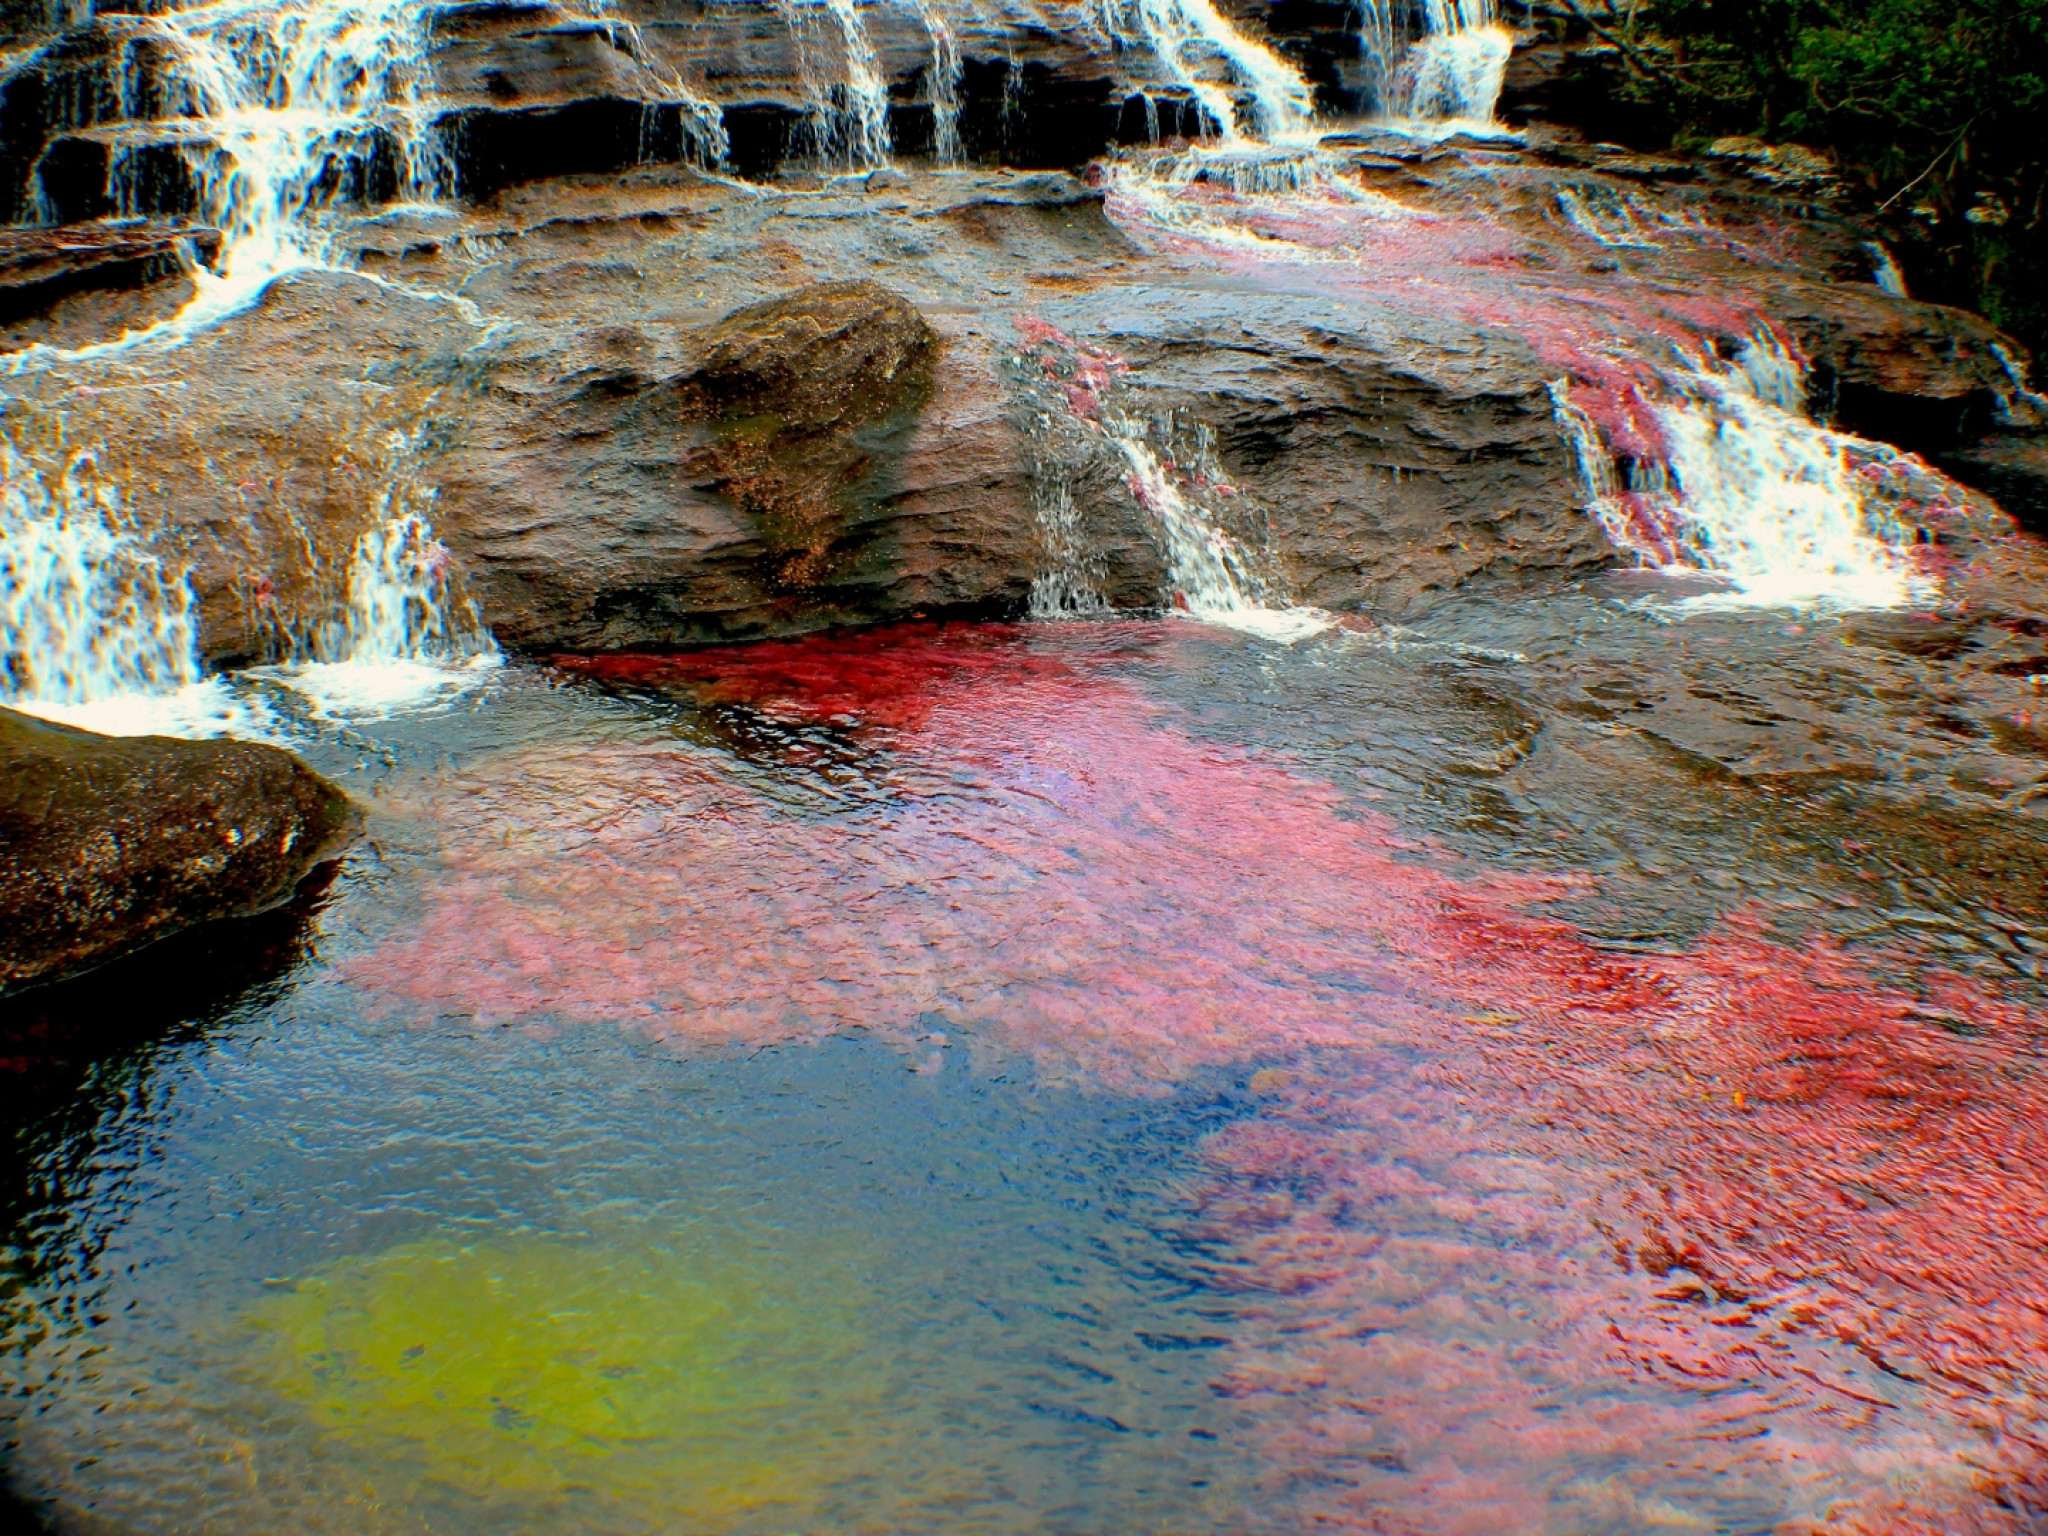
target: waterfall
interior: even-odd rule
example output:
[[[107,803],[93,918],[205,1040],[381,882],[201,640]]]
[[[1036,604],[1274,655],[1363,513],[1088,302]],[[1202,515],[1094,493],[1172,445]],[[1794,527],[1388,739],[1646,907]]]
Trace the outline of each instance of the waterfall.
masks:
[[[1500,21],[1496,0],[1362,0],[1360,40],[1379,114],[1392,124],[1413,127],[1426,125],[1490,129],[1513,43],[1513,35]]]
[[[1293,605],[1262,552],[1256,554],[1223,527],[1225,505],[1240,509],[1230,520],[1242,527],[1264,521],[1227,479],[1208,428],[1175,411],[1150,420],[1126,412],[1129,365],[1117,355],[1080,341],[1035,317],[1017,318],[1022,347],[1011,363],[1027,406],[1023,424],[1035,446],[1032,484],[1049,566],[1033,584],[1032,611],[1041,618],[1103,611],[1104,566],[1099,552],[1088,550],[1072,492],[1077,473],[1092,481],[1107,472],[1122,480],[1152,533],[1166,566],[1171,607],[1199,619],[1289,642],[1323,631],[1336,622],[1322,610]]]
[[[848,154],[856,166],[884,165],[890,158],[891,142],[887,112],[888,104],[887,85],[868,35],[856,0],[825,0],[841,32],[846,64],[846,112]]]
[[[168,570],[129,530],[119,496],[90,451],[65,452],[58,468],[41,467],[0,439],[0,702],[14,709],[109,734],[215,735],[230,730],[261,735],[261,726],[215,682],[203,681],[197,656],[195,603],[186,575]]]
[[[0,437],[0,704],[107,734],[274,735],[278,724],[271,710],[223,677],[205,677],[199,657],[197,607],[186,572],[172,570],[136,535],[115,485],[90,450],[32,457]],[[470,684],[498,659],[495,647],[453,575],[451,558],[423,515],[404,506],[426,499],[393,467],[378,522],[353,545],[345,613],[297,641],[298,659],[250,675],[286,684],[309,698],[316,714],[335,716],[386,713],[435,701]]]
[[[1572,401],[1567,383],[1552,386],[1559,421],[1578,457],[1590,508],[1614,542],[1658,568],[1719,576],[1728,590],[1688,601],[1721,605],[1892,608],[1927,599],[1933,587],[1913,563],[1914,530],[1894,509],[1939,506],[1948,498],[1944,481],[1910,456],[1815,424],[1803,414],[1804,375],[1796,359],[1767,334],[1750,342],[1733,364],[1697,364],[1677,380],[1677,394],[1654,410],[1664,438],[1664,462],[1618,467],[1607,453],[1594,424]]]
[[[1323,611],[1289,604],[1258,571],[1259,563],[1184,490],[1179,466],[1156,452],[1143,422],[1106,414],[1100,423],[1106,438],[1121,454],[1127,466],[1126,485],[1156,531],[1168,571],[1175,608],[1207,622],[1289,642],[1329,629],[1334,621]],[[1192,478],[1216,490],[1236,492],[1197,467]]]
[[[1242,146],[1248,139],[1233,90],[1215,77],[1221,73],[1249,96],[1252,108],[1251,136],[1270,142],[1307,138],[1315,132],[1313,92],[1300,73],[1273,51],[1245,36],[1208,0],[1105,0],[1105,24],[1112,35],[1127,43],[1135,36],[1172,82],[1193,97],[1227,146]]]
[[[813,152],[820,161],[856,171],[888,164],[893,148],[888,116],[887,82],[867,31],[859,0],[774,0],[775,8],[789,30],[809,102],[807,130]],[[832,41],[824,43],[818,35],[821,17],[829,20]]]
[[[931,58],[926,71],[926,97],[933,115],[932,157],[939,165],[959,165],[964,158],[959,130],[960,90],[964,65],[952,28],[938,8],[937,0],[910,0],[931,42]]]
[[[257,673],[286,684],[310,701],[314,714],[329,718],[378,717],[443,701],[469,686],[501,659],[473,604],[456,582],[451,553],[435,536],[429,519],[407,503],[430,503],[432,494],[415,490],[407,478],[392,469],[377,523],[358,536],[352,551],[345,613],[314,631],[305,658]]]
[[[218,227],[224,236],[217,272],[195,271],[199,293],[177,324],[185,331],[243,307],[280,273],[329,263],[331,253],[322,215],[347,202],[433,198],[444,176],[428,128],[426,93],[427,10],[410,0],[221,0],[215,4],[136,18],[133,24],[152,47],[123,49],[118,93],[125,124],[110,161],[109,188],[125,216],[149,211],[132,205],[143,159],[171,143],[197,194],[196,221]]]
[[[452,191],[453,169],[435,130],[428,49],[431,8],[411,0],[218,0],[212,4],[102,20],[126,28],[116,71],[117,120],[63,123],[112,133],[106,192],[119,218],[148,216],[167,150],[189,181],[194,197],[193,221],[220,229],[223,245],[215,270],[193,270],[198,293],[181,315],[148,333],[180,337],[247,306],[276,277],[295,270],[338,264],[336,210],[372,203],[431,203]],[[681,107],[685,145],[701,159],[720,160],[726,147],[717,112],[652,63],[632,27],[607,15],[608,0],[593,0],[589,12],[642,67],[661,97]],[[31,184],[36,213],[43,222],[58,222],[59,211],[38,167]]]

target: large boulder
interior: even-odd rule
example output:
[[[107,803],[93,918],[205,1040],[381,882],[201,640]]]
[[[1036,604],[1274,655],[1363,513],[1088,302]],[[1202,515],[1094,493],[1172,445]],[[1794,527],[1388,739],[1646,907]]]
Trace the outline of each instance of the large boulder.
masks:
[[[344,794],[280,748],[248,742],[104,737],[0,709],[0,992],[62,978],[199,922],[262,911],[287,900],[309,870],[334,856],[356,824],[356,814]]]
[[[900,617],[917,610],[1020,605],[1041,562],[1038,529],[1024,498],[999,391],[981,359],[949,356],[937,333],[907,300],[868,281],[811,285],[739,311],[691,337],[692,362],[667,377],[649,376],[626,359],[567,380],[554,396],[468,441],[442,476],[438,520],[500,640],[513,646],[579,649],[685,644]]]

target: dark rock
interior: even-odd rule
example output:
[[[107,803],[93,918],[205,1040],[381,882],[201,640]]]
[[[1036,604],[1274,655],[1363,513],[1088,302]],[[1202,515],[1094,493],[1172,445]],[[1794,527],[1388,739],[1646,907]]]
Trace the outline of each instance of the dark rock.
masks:
[[[181,168],[170,163],[185,129],[149,127],[199,116],[188,76],[178,67],[176,47],[152,18],[109,14],[77,27],[39,47],[0,82],[0,216],[17,223],[34,212],[36,185],[45,166],[46,148],[65,136],[83,135],[60,155],[44,187],[57,193],[60,220],[100,217],[114,203],[108,178],[118,141],[133,142],[138,158],[132,173],[138,200],[175,196]]]
[[[1976,443],[1942,453],[1936,459],[1941,467],[1960,481],[1990,495],[2023,526],[2035,533],[2048,533],[2048,433],[2011,433],[1992,435]]]
[[[61,978],[200,922],[261,911],[285,901],[310,869],[334,856],[356,822],[345,795],[279,748],[244,742],[102,737],[0,709],[0,991]]]
[[[89,227],[0,231],[0,326],[13,327],[30,317],[44,314],[74,294],[134,291],[181,278],[192,263],[213,264],[220,250],[220,232],[209,229],[128,226],[119,228]]]
[[[646,159],[650,125],[659,133],[662,118],[657,110],[635,101],[599,99],[513,109],[471,108],[449,113],[437,120],[437,131],[454,171],[454,190],[463,197],[481,200],[519,182],[574,175],[617,173]],[[665,138],[673,145],[673,122]]]
[[[185,218],[197,213],[202,193],[192,170],[194,154],[212,142],[198,130],[114,127],[61,134],[50,140],[34,173],[46,207],[59,223],[71,224],[106,218]]]
[[[1815,414],[1849,431],[1920,452],[1944,451],[1978,438],[1991,426],[2000,396],[2011,385],[1997,349],[2017,346],[1988,322],[1967,312],[1892,296],[1869,284],[1814,284],[1765,281],[1758,294],[1771,313],[1795,335],[1814,368],[1809,382]]]

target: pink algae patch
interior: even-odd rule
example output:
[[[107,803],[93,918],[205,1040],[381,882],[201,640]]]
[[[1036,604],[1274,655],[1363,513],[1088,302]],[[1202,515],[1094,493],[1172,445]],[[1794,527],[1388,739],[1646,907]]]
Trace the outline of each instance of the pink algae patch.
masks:
[[[1202,182],[1168,189],[1129,172],[1114,180],[1105,206],[1116,221],[1157,248],[1201,259],[1255,282],[1269,279],[1397,308],[1419,321],[1414,345],[1427,353],[1430,321],[1440,319],[1516,338],[1571,384],[1572,403],[1598,425],[1615,456],[1661,464],[1670,453],[1656,406],[1674,399],[1673,376],[1765,332],[1796,357],[1800,348],[1746,292],[1745,260],[1773,260],[1757,243],[1700,225],[1664,232],[1674,266],[1648,281],[1614,270],[1612,260],[1590,273],[1579,269],[1582,258],[1600,247],[1524,212],[1516,221],[1497,209],[1416,207],[1388,197],[1340,195],[1330,190],[1242,194]]]
[[[1793,949],[1734,919],[1682,955],[1615,955],[1535,909],[1569,881],[1471,870],[1283,763],[1191,737],[1136,681],[1143,668],[1198,662],[1160,637],[1107,643],[1058,630],[924,628],[667,658],[621,657],[580,664],[614,682],[670,689],[815,732],[844,748],[843,776],[796,809],[705,747],[638,739],[545,745],[478,764],[422,809],[441,825],[445,868],[414,930],[346,963],[349,979],[397,1004],[529,1027],[616,1020],[688,1047],[804,1040],[858,1027],[904,1043],[959,1035],[986,1057],[1024,1056],[1049,1078],[1128,1092],[1161,1091],[1205,1069],[1258,1066],[1261,1113],[1211,1138],[1194,1231],[1216,1245],[1216,1283],[1250,1298],[1255,1324],[1220,1363],[1219,1385],[1246,1409],[1284,1526],[1400,1531],[1712,1529],[1729,1508],[1786,1531],[2022,1530],[2048,1500],[2048,1115],[2038,1019],[1926,967],[1909,988],[1822,939]]]

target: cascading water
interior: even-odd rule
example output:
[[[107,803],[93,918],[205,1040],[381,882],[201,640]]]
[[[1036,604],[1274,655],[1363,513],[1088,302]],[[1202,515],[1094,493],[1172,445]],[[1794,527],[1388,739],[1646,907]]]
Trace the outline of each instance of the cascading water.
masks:
[[[1111,34],[1123,40],[1140,39],[1171,82],[1195,100],[1227,146],[1243,146],[1249,137],[1239,118],[1238,90],[1247,94],[1251,105],[1250,136],[1274,143],[1307,138],[1315,132],[1314,94],[1300,73],[1270,49],[1247,37],[1208,0],[1105,0],[1105,23]]]
[[[119,496],[89,451],[66,452],[57,468],[42,468],[0,440],[0,702],[13,709],[111,734],[211,735],[256,724],[215,682],[203,681],[197,657],[195,602],[185,576],[169,570],[127,530]]]
[[[1496,0],[1362,0],[1360,39],[1379,114],[1395,126],[1491,129],[1507,63],[1513,47],[1513,34],[1501,23]]]
[[[859,0],[775,0],[775,7],[790,32],[809,101],[807,133],[812,151],[820,162],[856,171],[888,164],[893,148],[889,119],[887,82],[867,31]],[[817,31],[821,17],[829,18],[831,42],[821,40]]]
[[[295,270],[338,264],[336,211],[367,203],[430,204],[453,191],[454,170],[437,133],[428,54],[431,9],[408,0],[219,0],[214,4],[114,20],[131,31],[119,47],[111,121],[84,105],[64,124],[109,138],[107,194],[119,217],[145,217],[168,150],[190,184],[193,221],[222,231],[221,253],[214,269],[194,267],[195,298],[174,320],[141,335],[179,337],[245,307],[276,277]],[[686,151],[709,163],[723,158],[726,143],[718,114],[652,61],[631,27],[607,14],[608,0],[594,0],[587,12],[638,65],[652,92],[677,107]],[[45,223],[60,220],[39,168],[31,186],[36,212]]]
[[[1013,362],[1029,408],[1029,431],[1040,452],[1033,483],[1049,566],[1033,583],[1033,612],[1042,618],[1104,612],[1101,562],[1087,549],[1072,491],[1077,472],[1093,478],[1107,471],[1120,479],[1140,509],[1166,565],[1171,607],[1199,619],[1288,642],[1321,632],[1335,623],[1324,611],[1293,604],[1265,560],[1229,532],[1215,508],[1243,503],[1217,459],[1209,430],[1172,414],[1151,421],[1125,410],[1126,361],[1028,316],[1017,321],[1025,346]]]
[[[27,452],[0,438],[0,705],[107,734],[274,736],[279,720],[262,697],[224,677],[205,675],[198,648],[199,614],[188,576],[151,551],[132,526],[116,483],[91,451]],[[291,642],[296,660],[249,674],[289,686],[310,700],[315,713],[338,716],[374,714],[432,702],[469,685],[498,660],[494,644],[454,579],[449,553],[414,506],[431,500],[403,471],[403,434],[393,443],[379,523],[358,538],[351,557],[345,613]]]
[[[959,165],[964,157],[959,128],[960,92],[964,63],[952,27],[935,0],[910,0],[931,42],[931,57],[926,71],[925,94],[933,115],[932,156],[941,165]]]
[[[136,22],[153,46],[123,50],[119,97],[123,117],[110,160],[110,189],[120,202],[142,158],[169,141],[186,168],[196,196],[195,220],[223,231],[218,270],[194,272],[199,294],[175,323],[181,333],[241,308],[280,273],[331,261],[324,216],[337,205],[368,200],[430,200],[444,177],[429,129],[425,9],[403,0],[223,0],[218,4],[165,12]]]
[[[1895,503],[1938,504],[1943,491],[1937,476],[1903,454],[1821,427],[1803,415],[1804,371],[1784,347],[1766,334],[1747,345],[1733,365],[1698,365],[1681,379],[1677,397],[1654,408],[1664,439],[1664,462],[1617,468],[1601,442],[1597,427],[1572,403],[1568,384],[1552,386],[1560,423],[1575,447],[1592,510],[1614,542],[1658,568],[1721,577],[1728,590],[1687,599],[1694,604],[1895,608],[1929,597],[1932,585],[1915,570],[1912,529],[1891,513]]]
[[[1864,249],[1873,263],[1872,280],[1881,290],[1895,297],[1910,297],[1903,273],[1890,249],[1879,241],[1864,242]]]
[[[417,440],[400,431],[386,437],[376,479],[382,487],[373,523],[354,540],[347,580],[346,609],[300,638],[297,656],[287,664],[262,670],[262,675],[287,684],[310,702],[315,714],[334,718],[373,717],[444,700],[466,688],[499,662],[498,652],[472,600],[461,587],[450,551],[435,537],[430,518],[435,492],[417,478]]]
[[[497,664],[497,653],[471,602],[452,587],[452,559],[424,516],[386,504],[387,518],[358,537],[352,554],[346,615],[314,636],[311,660],[264,671],[309,698],[316,713],[334,718],[379,715],[441,699],[473,682],[479,672]]]
[[[1101,423],[1107,440],[1119,450],[1128,465],[1127,486],[1157,531],[1177,608],[1203,620],[1276,639],[1295,640],[1327,630],[1333,621],[1322,612],[1277,602],[1248,551],[1219,526],[1183,490],[1175,466],[1159,457],[1142,422],[1107,415]]]
[[[887,163],[892,149],[889,126],[887,85],[867,32],[856,0],[825,0],[841,32],[846,64],[846,91],[847,153],[857,167]]]

